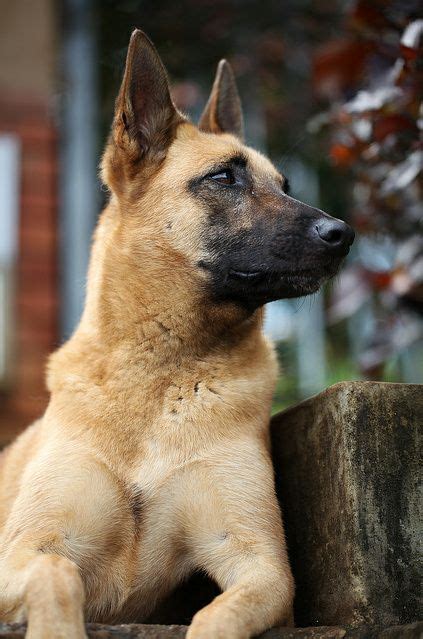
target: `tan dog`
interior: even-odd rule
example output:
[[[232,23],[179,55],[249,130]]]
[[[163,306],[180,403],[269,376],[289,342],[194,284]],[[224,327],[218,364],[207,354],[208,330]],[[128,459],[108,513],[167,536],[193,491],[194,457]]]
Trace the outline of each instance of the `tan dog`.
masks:
[[[262,305],[271,299],[308,294],[334,273],[354,238],[347,225],[289,197],[285,192],[286,181],[265,157],[243,145],[240,103],[229,65],[221,61],[208,105],[198,129],[176,110],[170,97],[165,71],[153,46],[141,31],[133,32],[111,135],[102,163],[102,175],[112,194],[96,231],[89,272],[86,305],[80,324],[71,339],[50,358],[48,377],[51,400],[44,416],[27,430],[2,456],[0,499],[0,618],[5,621],[27,620],[29,639],[86,638],[84,620],[126,622],[145,619],[170,590],[196,570],[206,571],[224,592],[195,615],[187,635],[191,639],[245,639],[275,624],[292,624],[293,584],[275,492],[269,446],[268,421],[277,368],[273,351],[262,335]]]

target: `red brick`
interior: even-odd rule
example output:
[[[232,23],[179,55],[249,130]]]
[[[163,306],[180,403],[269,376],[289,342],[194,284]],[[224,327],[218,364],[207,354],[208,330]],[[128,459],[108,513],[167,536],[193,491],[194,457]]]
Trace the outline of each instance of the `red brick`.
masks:
[[[53,297],[57,298],[58,270],[57,263],[52,267],[50,264],[46,263],[45,256],[40,255],[35,257],[29,256],[24,256],[19,261],[17,271],[17,276],[18,286],[20,290],[26,286],[34,287],[41,282],[43,286],[48,287]]]
[[[44,255],[46,260],[54,261],[56,257],[55,253],[57,240],[56,229],[51,226],[43,225],[28,227],[22,225],[20,229],[19,246],[19,250],[22,257],[29,258],[32,256]]]
[[[52,152],[46,153],[38,153],[33,150],[28,150],[28,152],[24,153],[21,159],[21,167],[22,173],[32,173],[39,174],[50,177],[52,179],[54,186],[56,186],[58,169],[56,160]]]
[[[19,287],[19,293],[18,294],[20,298],[25,298],[28,293],[32,295],[32,293],[51,296],[49,297],[54,300],[58,299],[56,290],[57,284],[57,278],[50,271],[45,274],[36,270],[30,271],[28,268],[28,273],[23,276],[18,277]]]
[[[41,195],[30,195],[24,192],[22,192],[20,197],[21,217],[20,215],[21,224],[23,224],[24,216],[30,216],[39,215],[39,219],[45,219],[47,220],[50,213],[52,214],[51,224],[56,224],[58,207],[58,200],[57,193],[53,193]]]
[[[33,196],[55,196],[57,179],[52,170],[45,170],[45,168],[40,165],[35,167],[31,170],[27,169],[22,172],[21,177],[21,192],[30,194]]]
[[[18,123],[15,129],[17,133],[23,141],[23,143],[31,145],[33,144],[52,145],[57,142],[57,135],[54,129],[49,123],[41,121],[35,122],[29,122],[24,120]]]
[[[0,98],[0,122],[7,121],[16,126],[18,122],[23,120],[30,122],[49,121],[51,118],[51,108],[49,102],[41,98],[35,98],[33,96],[12,95],[3,93]]]
[[[55,225],[57,216],[57,200],[55,194],[47,194],[35,196],[32,194],[22,193],[20,201],[21,209],[20,216],[22,225],[26,225],[35,222],[37,226],[41,224]]]
[[[26,349],[31,347],[35,343],[39,345],[40,350],[43,354],[51,352],[58,346],[57,336],[56,336],[55,331],[51,330],[52,327],[43,325],[39,326],[33,323],[29,324],[26,324],[19,329],[16,340],[18,349]]]
[[[19,100],[7,99],[0,97],[0,131],[7,131],[17,134],[21,143],[20,225],[19,236],[19,252],[17,269],[15,378],[9,391],[0,399],[0,444],[41,414],[45,407],[48,397],[45,385],[45,366],[48,355],[57,343],[58,292],[57,235],[57,134],[50,118],[47,102],[24,98]]]

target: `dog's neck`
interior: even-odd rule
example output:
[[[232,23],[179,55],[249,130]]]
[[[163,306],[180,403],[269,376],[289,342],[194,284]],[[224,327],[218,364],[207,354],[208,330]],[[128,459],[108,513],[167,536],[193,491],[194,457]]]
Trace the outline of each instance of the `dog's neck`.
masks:
[[[257,356],[268,363],[271,370],[268,387],[272,387],[274,371],[273,359],[269,357],[262,335],[262,309],[250,314],[235,307],[221,307],[210,304],[196,295],[192,282],[184,280],[184,272],[180,273],[163,263],[163,273],[159,263],[155,264],[154,277],[150,277],[148,263],[144,270],[129,268],[124,256],[114,251],[113,218],[105,214],[99,224],[93,246],[87,286],[87,298],[81,321],[74,334],[49,360],[47,384],[52,395],[51,410],[55,407],[73,424],[76,404],[78,419],[91,424],[104,424],[98,417],[104,396],[109,397],[108,420],[113,411],[115,427],[120,428],[123,409],[127,420],[127,414],[137,415],[137,419],[133,420],[135,440],[139,437],[139,423],[154,422],[151,410],[162,405],[160,400],[185,372],[208,369],[218,366],[227,372],[231,370],[230,360],[236,361],[237,374],[242,376]],[[145,403],[143,398],[147,391],[155,395],[156,402]],[[133,260],[135,256],[126,255],[127,259]],[[74,401],[69,402],[70,393]]]
[[[142,356],[143,351],[155,350],[155,355],[160,359],[161,351],[165,360],[171,357],[201,356],[221,346],[227,351],[241,341],[261,332],[263,314],[261,309],[251,313],[233,304],[210,304],[192,280],[188,269],[176,264],[174,269],[167,261],[161,264],[160,255],[141,255],[137,257],[145,264],[145,268],[136,270],[135,275],[127,262],[130,256],[117,254],[113,236],[113,217],[105,210],[96,232],[88,278],[86,304],[79,326],[73,338],[74,342],[82,335],[89,335],[105,353],[124,343],[131,346]]]

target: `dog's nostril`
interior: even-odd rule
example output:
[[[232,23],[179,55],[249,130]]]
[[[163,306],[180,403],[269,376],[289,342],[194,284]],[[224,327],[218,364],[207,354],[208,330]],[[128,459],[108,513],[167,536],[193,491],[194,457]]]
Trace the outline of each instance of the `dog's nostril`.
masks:
[[[354,239],[354,231],[345,223],[339,220],[323,219],[316,227],[317,234],[321,240],[330,246],[334,247],[349,246],[351,245]]]
[[[327,242],[332,244],[336,243],[336,244],[343,240],[343,234],[341,230],[338,228],[333,228],[323,232],[323,233],[319,231],[319,227],[318,230],[319,236]]]

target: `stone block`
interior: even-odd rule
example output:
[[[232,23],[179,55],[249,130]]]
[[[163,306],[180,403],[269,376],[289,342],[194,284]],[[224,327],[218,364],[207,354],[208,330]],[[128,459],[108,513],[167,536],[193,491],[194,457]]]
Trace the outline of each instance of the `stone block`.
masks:
[[[288,410],[278,414],[272,420],[272,444],[278,494],[282,505],[290,557],[296,582],[296,624],[300,626],[373,624],[385,626],[410,623],[423,618],[420,605],[422,574],[419,570],[418,542],[422,532],[419,522],[419,486],[421,455],[420,429],[423,425],[423,385],[416,385],[364,382],[344,383],[336,385]]]

